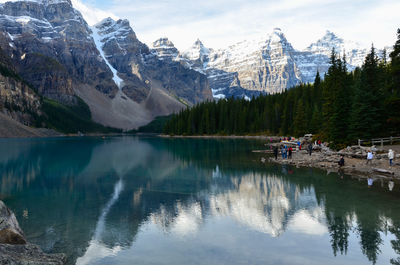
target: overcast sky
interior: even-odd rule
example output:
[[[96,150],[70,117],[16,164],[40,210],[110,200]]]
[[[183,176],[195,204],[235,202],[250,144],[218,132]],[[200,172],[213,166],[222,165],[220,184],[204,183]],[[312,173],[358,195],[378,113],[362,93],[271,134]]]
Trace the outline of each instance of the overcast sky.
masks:
[[[108,16],[115,18],[125,18],[129,20],[132,27],[141,41],[149,44],[161,37],[168,37],[178,49],[183,50],[189,47],[198,37],[208,47],[216,48],[225,47],[236,42],[269,34],[276,27],[280,27],[295,48],[300,49],[304,48],[314,41],[323,36],[326,30],[332,31],[344,39],[356,41],[368,46],[372,43],[379,48],[394,44],[396,37],[396,31],[400,24],[400,0],[254,0],[139,0],[72,0],[75,7],[80,10],[91,25]]]

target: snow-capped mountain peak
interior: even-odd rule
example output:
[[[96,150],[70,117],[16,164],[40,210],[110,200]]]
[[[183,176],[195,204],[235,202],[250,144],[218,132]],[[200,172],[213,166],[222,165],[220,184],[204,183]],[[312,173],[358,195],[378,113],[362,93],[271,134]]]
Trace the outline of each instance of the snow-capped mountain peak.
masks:
[[[199,60],[204,62],[206,57],[210,54],[210,49],[206,48],[200,40],[201,39],[197,39],[191,47],[187,50],[182,53],[182,57],[194,61]]]
[[[158,56],[161,60],[168,59],[175,60],[177,57],[179,53],[178,51],[172,42],[168,38],[164,37],[158,39],[152,43],[152,52]]]
[[[100,22],[93,26],[96,28],[102,33],[102,37],[103,41],[108,41],[109,39],[118,38],[125,38],[129,35],[133,34],[136,37],[135,33],[133,32],[127,19],[120,19],[116,21],[109,17],[104,19]]]
[[[330,58],[333,48],[335,51],[335,53],[341,56],[344,54],[346,56],[349,66],[349,70],[353,69],[357,66],[361,66],[365,57],[368,52],[368,49],[364,47],[359,43],[352,41],[346,41],[342,38],[339,37],[331,31],[327,30],[324,36],[308,46],[305,50],[306,52],[310,52],[314,54],[324,55]]]
[[[152,47],[155,48],[175,48],[175,47],[172,41],[171,41],[166,37],[162,37],[153,42]]]

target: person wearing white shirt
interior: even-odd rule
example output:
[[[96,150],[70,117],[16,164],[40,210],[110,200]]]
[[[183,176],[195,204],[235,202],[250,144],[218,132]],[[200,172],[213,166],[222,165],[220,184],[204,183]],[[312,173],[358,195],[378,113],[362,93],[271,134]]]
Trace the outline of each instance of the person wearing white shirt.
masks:
[[[372,164],[373,154],[370,149],[369,151],[368,149],[367,158],[367,163],[365,164]]]
[[[391,167],[393,164],[394,155],[394,151],[391,149],[390,148],[388,153],[389,163]]]

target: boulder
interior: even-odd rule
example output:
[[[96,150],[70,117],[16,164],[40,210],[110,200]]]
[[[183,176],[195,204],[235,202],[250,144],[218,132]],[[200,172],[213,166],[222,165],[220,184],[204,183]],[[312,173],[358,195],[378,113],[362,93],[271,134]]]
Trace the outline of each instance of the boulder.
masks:
[[[19,225],[15,216],[5,204],[1,201],[0,202],[0,243],[5,244],[26,244],[26,241],[22,231]]]
[[[14,214],[1,200],[0,202],[0,264],[17,265],[61,265],[66,264],[66,256],[63,254],[46,254],[37,246],[27,242]]]

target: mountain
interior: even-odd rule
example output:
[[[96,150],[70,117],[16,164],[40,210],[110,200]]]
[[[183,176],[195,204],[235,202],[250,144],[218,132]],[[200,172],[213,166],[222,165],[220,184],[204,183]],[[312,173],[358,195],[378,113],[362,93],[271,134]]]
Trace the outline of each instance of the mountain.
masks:
[[[78,10],[73,8],[70,0],[37,0],[35,1],[14,1],[0,4],[0,48],[10,57],[11,63],[19,75],[36,89],[39,95],[52,99],[67,106],[77,105],[80,97],[88,105],[93,120],[103,125],[126,129],[136,128],[149,122],[156,116],[169,114],[201,101],[212,98],[207,79],[202,73],[184,67],[179,63],[167,63],[153,54],[147,46],[139,41],[127,20],[115,20],[108,18],[90,28]]]
[[[279,28],[275,28],[272,33],[258,39],[240,42],[223,49],[214,49],[205,47],[199,39],[187,51],[179,52],[174,48],[173,52],[169,53],[165,50],[161,51],[155,50],[160,57],[168,54],[168,59],[180,62],[187,67],[207,75],[214,98],[223,98],[233,96],[246,98],[263,93],[278,93],[301,83],[312,83],[318,70],[322,76],[329,68],[330,57],[333,49],[341,56],[345,53],[349,71],[354,70],[356,66],[361,66],[369,50],[356,42],[346,41],[328,30],[323,37],[312,43],[305,49],[296,51]]]

